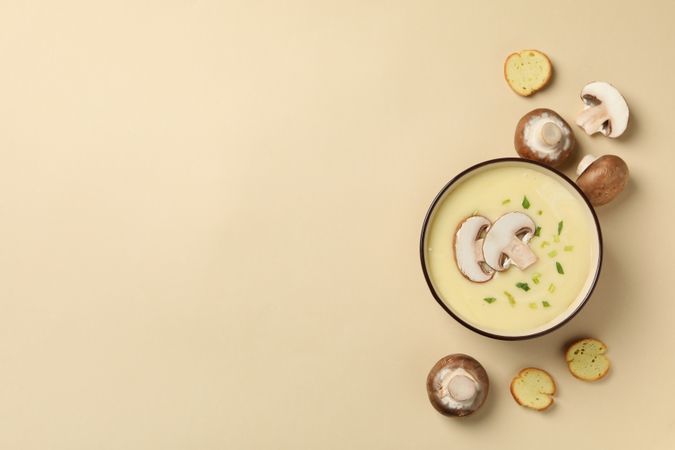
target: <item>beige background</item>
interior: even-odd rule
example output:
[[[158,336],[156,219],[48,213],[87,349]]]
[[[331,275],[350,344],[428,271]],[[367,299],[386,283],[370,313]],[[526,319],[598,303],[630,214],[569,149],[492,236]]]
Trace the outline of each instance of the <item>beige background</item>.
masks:
[[[532,449],[544,444],[549,449],[672,449],[675,441],[675,326],[673,200],[675,185],[673,146],[675,7],[672,2],[394,2],[340,1],[330,2],[84,1],[0,2],[0,449]],[[418,259],[418,236],[425,209],[441,186],[459,170],[484,159],[514,154],[511,135],[520,116],[534,107],[552,107],[571,122],[581,107],[578,92],[588,80],[611,80],[625,95],[633,111],[629,132],[618,141],[576,133],[582,153],[615,153],[626,159],[632,171],[632,185],[619,201],[599,211],[606,240],[606,259],[598,290],[585,310],[567,326],[543,338],[516,343],[494,341],[466,331],[436,305],[424,283]],[[441,355],[468,352],[485,364],[493,384],[485,409],[467,420],[444,419],[429,406],[424,388],[426,373]],[[502,62],[509,52],[531,46],[549,53],[557,71],[549,88],[528,99],[513,94],[502,79]],[[594,385],[574,380],[567,372],[560,352],[564,341],[586,333],[606,340],[614,366],[610,377]],[[524,365],[538,365],[552,372],[559,384],[557,405],[540,415],[516,406],[506,388],[513,374]]]

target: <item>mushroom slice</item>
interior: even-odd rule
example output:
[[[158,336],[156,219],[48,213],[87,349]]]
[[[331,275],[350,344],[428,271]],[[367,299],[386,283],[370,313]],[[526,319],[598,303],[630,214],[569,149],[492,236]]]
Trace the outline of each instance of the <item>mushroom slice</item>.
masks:
[[[447,416],[467,416],[480,408],[486,399],[489,389],[489,378],[483,366],[476,359],[464,354],[453,354],[440,359],[429,372],[427,379],[427,393],[430,401],[436,410]]]
[[[494,223],[484,239],[483,250],[485,261],[490,267],[497,271],[507,270],[512,264],[523,270],[535,263],[538,259],[527,244],[534,234],[535,230],[535,223],[528,215],[521,212],[510,212],[502,216]]]
[[[613,155],[604,155],[598,158],[588,155],[582,159],[576,171],[579,175],[576,182],[580,189],[586,194],[592,205],[596,206],[600,206],[610,202],[621,192],[622,192],[627,184],[629,176],[629,170],[627,165],[624,160],[617,156]]]
[[[608,137],[613,138],[619,137],[626,130],[629,118],[629,108],[624,98],[615,87],[608,83],[604,82],[593,82],[586,85],[581,92],[581,98],[585,105],[583,111],[577,116],[576,123],[589,135],[599,132]]]
[[[538,108],[524,115],[517,124],[514,139],[515,150],[523,158],[533,160],[555,167],[561,165],[570,155],[574,149],[576,142],[574,135],[570,126],[562,117],[553,110],[542,108]]]
[[[454,247],[455,251],[455,260],[460,271],[465,277],[471,281],[480,283],[488,281],[493,277],[494,272],[491,268],[484,264],[483,249],[483,240],[480,236],[485,233],[490,229],[491,223],[486,217],[476,215],[468,218],[460,224],[455,235]]]

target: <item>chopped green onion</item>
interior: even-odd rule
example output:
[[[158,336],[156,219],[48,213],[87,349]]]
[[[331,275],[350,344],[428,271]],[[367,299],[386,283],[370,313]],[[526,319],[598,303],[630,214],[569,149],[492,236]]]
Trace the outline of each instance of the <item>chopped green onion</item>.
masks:
[[[545,307],[550,307],[550,303],[549,302],[544,300],[543,302],[542,300],[542,305]]]
[[[554,293],[556,289],[555,285],[552,283],[551,283],[548,288],[548,290],[550,293]]]
[[[557,255],[557,251],[555,250],[553,250],[548,253],[548,256],[552,258],[556,256]]]
[[[564,251],[569,252],[573,251],[574,247],[573,245],[568,245],[564,247]]]
[[[532,309],[536,309],[537,307],[537,303],[535,302],[531,302],[530,304],[529,302],[529,307]]]
[[[542,210],[538,210],[538,215],[541,215],[539,216],[543,215],[543,211]]]
[[[490,304],[496,301],[496,298],[494,297],[486,297],[482,299],[489,304]]]
[[[560,221],[558,224],[558,235],[560,235],[562,231],[563,227],[563,221]]]
[[[538,225],[535,229],[534,236],[539,237],[540,235],[541,227],[539,226]]]
[[[543,241],[540,246],[540,248],[545,248],[545,247],[550,245],[551,244],[547,241]]]
[[[560,274],[564,274],[564,271],[562,265],[558,262],[556,262],[556,268],[558,273]]]
[[[534,284],[539,284],[541,275],[540,273],[535,273],[532,277],[532,282],[533,280]]]
[[[528,291],[531,289],[527,283],[519,282],[517,284],[516,282],[516,287],[517,287],[527,292]]]
[[[512,199],[508,198],[502,201],[502,205],[505,205],[511,202],[511,200]]]
[[[512,306],[515,306],[516,302],[516,301],[512,294],[511,295],[508,291],[504,291],[504,293],[507,298],[509,302]]]
[[[528,209],[530,208],[530,203],[526,196],[524,196],[523,199],[522,204],[523,208]]]
[[[553,239],[555,243],[559,243],[560,241],[560,236],[558,235],[554,235]]]

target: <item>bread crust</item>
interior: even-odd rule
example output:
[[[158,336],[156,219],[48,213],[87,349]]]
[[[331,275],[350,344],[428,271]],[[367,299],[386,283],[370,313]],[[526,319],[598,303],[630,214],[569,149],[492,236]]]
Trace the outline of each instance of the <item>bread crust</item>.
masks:
[[[524,97],[528,97],[534,94],[548,85],[552,77],[553,71],[553,66],[550,59],[547,54],[539,50],[533,49],[528,49],[524,50],[518,51],[512,53],[507,56],[504,62],[503,66],[503,70],[504,78],[507,83],[512,90],[517,94]],[[507,64],[510,58],[514,57],[526,52],[531,52],[529,51],[535,52],[543,56],[549,68],[548,75],[543,82],[542,85],[537,88],[533,88],[531,92],[527,94],[523,94],[516,89],[509,80],[507,74]]]
[[[528,368],[521,369],[518,373],[513,379],[510,385],[510,391],[512,396],[517,403],[522,406],[538,411],[544,411],[548,409],[553,405],[555,401],[554,396],[557,391],[557,386],[553,377],[546,371],[542,369],[534,367],[526,367]],[[530,370],[528,371],[534,371],[541,372],[550,379],[553,386],[553,392],[549,393],[542,393],[543,395],[547,395],[550,400],[549,404],[542,408],[536,408],[531,406],[527,404],[519,398],[514,389],[515,384],[522,376],[524,372]]]
[[[568,346],[565,352],[565,356],[568,368],[571,374],[576,378],[583,381],[588,381],[592,382],[597,381],[605,377],[608,373],[611,367],[611,360],[605,356],[604,356],[608,348],[606,344],[602,341],[598,339],[594,338],[587,337],[587,338],[580,339],[574,342]],[[595,377],[589,378],[582,377],[573,371],[571,363],[575,358],[569,359],[568,355],[572,348],[580,344],[585,341],[593,341],[599,343],[604,347],[605,351],[598,354],[603,356],[607,360],[607,365],[606,369]]]

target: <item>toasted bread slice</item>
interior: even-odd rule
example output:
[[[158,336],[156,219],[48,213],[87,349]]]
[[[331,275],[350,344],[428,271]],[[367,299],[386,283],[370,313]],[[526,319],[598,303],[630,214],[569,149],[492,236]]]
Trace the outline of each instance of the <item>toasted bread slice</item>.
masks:
[[[601,379],[608,373],[610,366],[610,361],[605,355],[607,347],[604,343],[596,339],[590,338],[586,338],[573,343],[568,349],[566,353],[566,359],[570,372],[577,378],[587,381],[595,381]]]
[[[546,371],[536,368],[526,368],[521,370],[511,382],[510,390],[512,395],[518,404],[535,410],[542,411],[551,406],[554,402],[553,396],[556,391],[556,386],[554,380]]]
[[[506,80],[513,91],[522,96],[529,96],[540,90],[550,81],[552,73],[552,65],[548,57],[544,53],[537,50],[523,50],[523,51],[512,53],[506,59],[504,65],[504,75]]]

